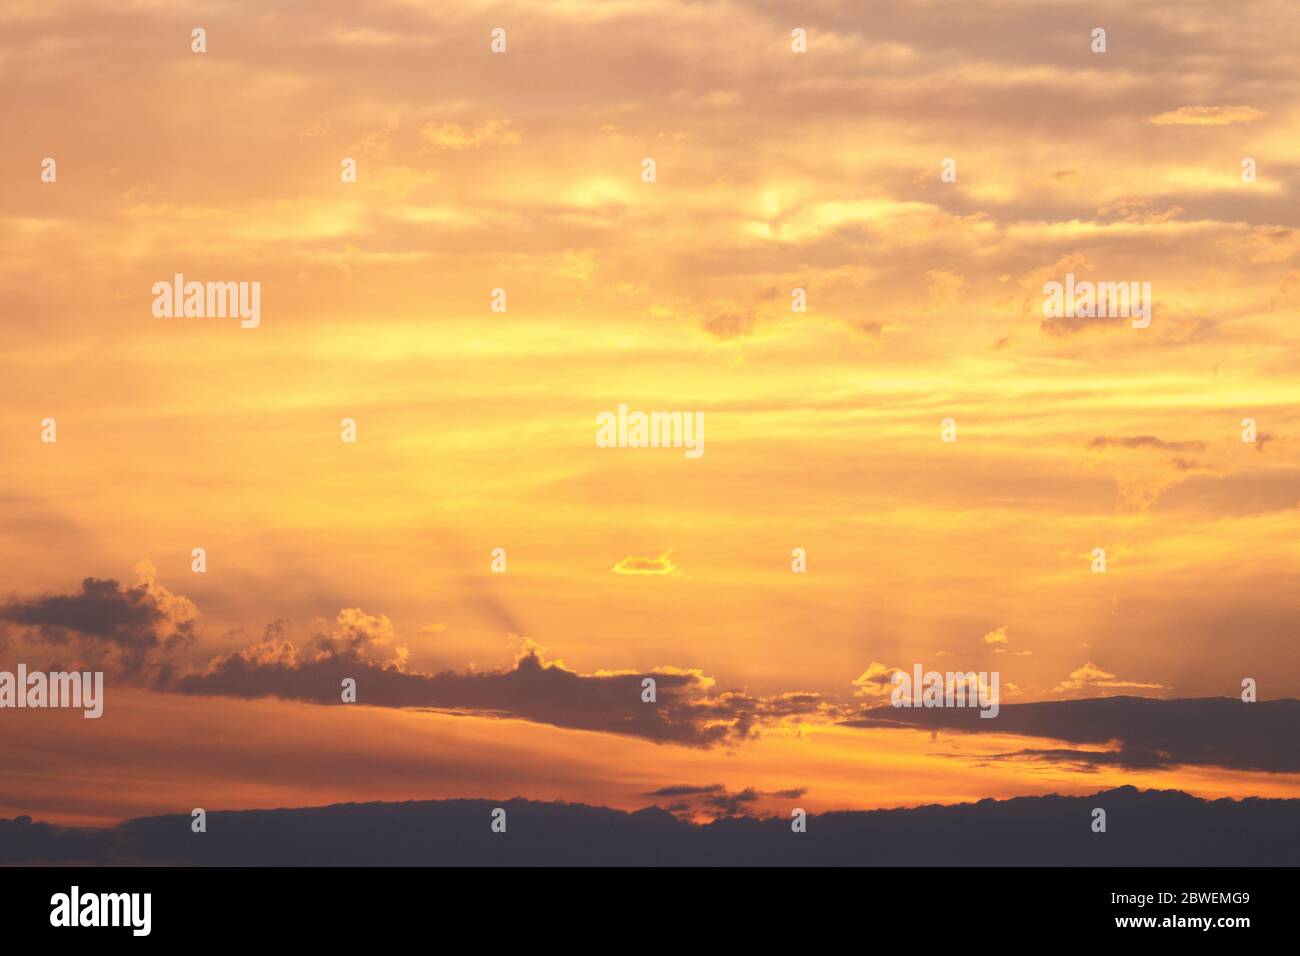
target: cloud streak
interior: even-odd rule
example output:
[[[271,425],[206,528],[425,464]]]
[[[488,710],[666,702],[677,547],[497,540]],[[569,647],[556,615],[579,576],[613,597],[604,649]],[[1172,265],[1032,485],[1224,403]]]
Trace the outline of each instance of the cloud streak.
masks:
[[[989,755],[989,759],[1027,759],[1065,763],[1110,764],[1134,768],[1171,768],[1187,764],[1276,773],[1300,773],[1300,700],[1288,699],[1248,703],[1228,698],[1161,700],[1123,696],[1115,697],[1002,705],[996,724],[999,732],[1093,745],[1106,749],[1032,749]],[[974,711],[955,709],[900,709],[879,706],[845,722],[848,726],[929,728],[965,732],[987,731]]]

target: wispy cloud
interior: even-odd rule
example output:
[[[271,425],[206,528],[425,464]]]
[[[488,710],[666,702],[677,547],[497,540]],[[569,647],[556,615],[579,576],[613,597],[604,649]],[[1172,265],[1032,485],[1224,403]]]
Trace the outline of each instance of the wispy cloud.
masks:
[[[630,555],[622,559],[613,566],[612,570],[617,574],[630,575],[649,575],[670,576],[679,574],[680,570],[671,558],[672,549],[656,557],[646,557],[634,555]]]
[[[1264,111],[1248,106],[1187,106],[1161,113],[1150,118],[1151,124],[1162,125],[1222,126],[1238,123],[1254,122],[1266,115]]]

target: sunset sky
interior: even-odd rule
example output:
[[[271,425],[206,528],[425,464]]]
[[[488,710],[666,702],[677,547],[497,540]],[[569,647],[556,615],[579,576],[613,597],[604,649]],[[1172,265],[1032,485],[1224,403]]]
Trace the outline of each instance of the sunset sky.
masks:
[[[103,824],[142,814],[463,796],[671,806],[686,816],[906,806],[1135,784],[1211,796],[1300,796],[1300,764],[1236,765],[1218,758],[1107,762],[1024,751],[1119,747],[1002,729],[864,726],[863,710],[888,704],[892,668],[1000,672],[1003,705],[1115,696],[1237,699],[1250,676],[1262,702],[1300,696],[1300,322],[1299,8],[1288,2],[697,3],[556,0],[542,4],[379,2],[74,3],[2,0],[0,21],[0,664],[105,670],[106,713],[0,710],[0,815]],[[1151,283],[1154,321],[1044,319],[1043,284],[1065,278]],[[705,453],[596,446],[596,416],[619,407],[705,413]],[[261,283],[261,322],[153,315],[153,283],[186,280]],[[340,703],[339,674],[358,678],[358,703]],[[641,703],[642,676],[659,680],[659,703]],[[807,572],[792,573],[791,549],[806,549]]]

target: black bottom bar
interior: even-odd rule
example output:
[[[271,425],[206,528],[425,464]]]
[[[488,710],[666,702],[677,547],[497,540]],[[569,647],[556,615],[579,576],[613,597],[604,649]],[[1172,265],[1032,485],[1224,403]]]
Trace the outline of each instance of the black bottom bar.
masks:
[[[430,945],[472,947],[476,940],[496,946],[508,938],[533,946],[558,937],[678,946],[713,938],[733,946],[740,941],[771,942],[770,933],[788,930],[811,939],[840,938],[877,946],[882,942],[986,945],[1030,931],[1056,934],[1038,938],[1045,946],[1080,937],[1184,942],[1194,936],[1225,945],[1294,927],[1294,869],[845,868],[841,869],[386,869],[108,868],[0,868],[0,906],[6,942],[35,938],[46,944],[75,937],[81,943],[281,943],[400,942],[422,932]],[[118,926],[53,926],[50,918],[70,924],[74,885],[78,904],[77,922],[115,920]],[[102,894],[148,894],[148,936],[134,935],[144,924],[144,898]]]

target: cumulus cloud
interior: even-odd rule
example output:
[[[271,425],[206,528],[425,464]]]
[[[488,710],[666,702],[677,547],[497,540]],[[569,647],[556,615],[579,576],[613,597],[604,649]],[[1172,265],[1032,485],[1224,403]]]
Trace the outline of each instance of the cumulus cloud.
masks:
[[[982,639],[985,644],[995,645],[1008,643],[1007,626],[1001,626],[986,633]]]
[[[982,639],[982,643],[989,646],[993,654],[1009,654],[1013,656],[1032,656],[1032,651],[1026,650],[1010,650],[1009,645],[1008,628],[1004,625],[987,632]]]
[[[71,594],[49,594],[29,601],[14,599],[0,606],[0,620],[10,623],[26,643],[60,651],[77,649],[83,663],[128,674],[138,674],[157,658],[158,654],[192,643],[196,637],[197,609],[189,599],[173,594],[156,580],[156,570],[149,561],[141,561],[135,568],[139,581],[133,586],[126,586],[113,579],[84,578],[79,589]]]
[[[853,696],[863,698],[871,698],[887,696],[892,692],[893,687],[892,678],[894,674],[903,672],[898,668],[889,666],[873,660],[859,677],[855,678],[851,683],[856,689]]]

